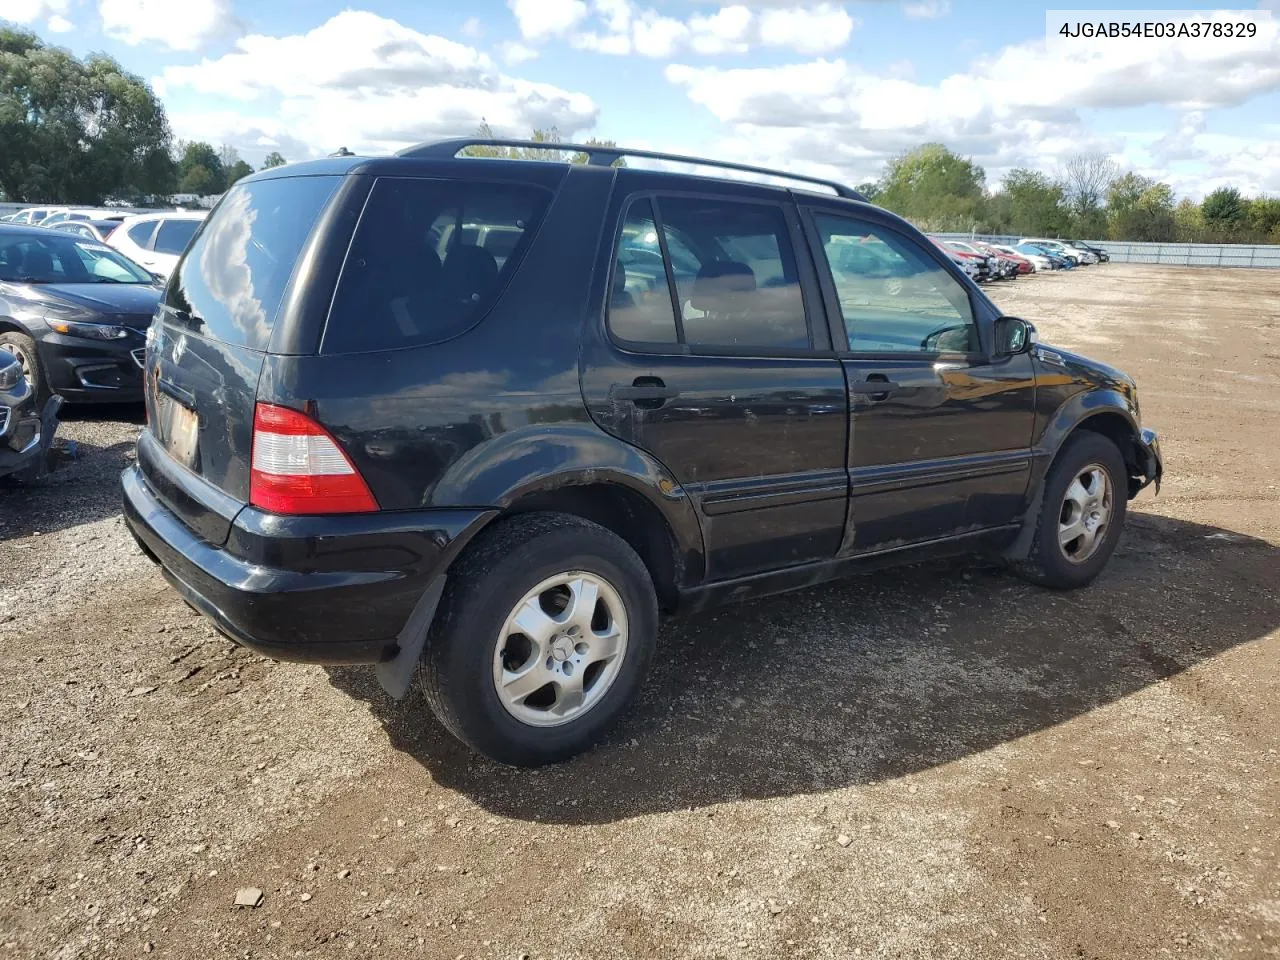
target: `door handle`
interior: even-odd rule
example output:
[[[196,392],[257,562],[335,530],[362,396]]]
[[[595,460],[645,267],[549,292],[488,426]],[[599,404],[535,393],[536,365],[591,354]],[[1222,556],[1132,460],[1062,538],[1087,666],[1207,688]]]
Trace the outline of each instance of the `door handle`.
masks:
[[[878,402],[888,398],[892,394],[901,389],[901,384],[887,379],[868,378],[868,379],[851,383],[850,390],[854,394],[866,396],[870,401]]]
[[[648,409],[658,409],[668,400],[680,395],[679,389],[667,386],[659,377],[637,377],[631,385],[619,384],[613,385],[610,391],[611,400],[632,402],[637,407]]]

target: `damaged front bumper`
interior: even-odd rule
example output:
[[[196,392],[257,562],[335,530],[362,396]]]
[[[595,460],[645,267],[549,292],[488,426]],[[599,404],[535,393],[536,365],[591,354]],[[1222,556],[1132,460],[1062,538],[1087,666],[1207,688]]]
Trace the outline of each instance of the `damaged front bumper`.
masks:
[[[1155,492],[1159,494],[1163,471],[1163,461],[1158,434],[1153,430],[1144,427],[1135,446],[1139,475],[1130,477],[1130,498],[1149,485],[1154,485]]]
[[[47,400],[38,418],[32,415],[21,416],[22,407],[12,410],[6,421],[6,429],[0,439],[0,476],[12,475],[21,480],[37,480],[47,472],[49,451],[58,425],[57,416],[63,401],[60,396],[54,395]]]

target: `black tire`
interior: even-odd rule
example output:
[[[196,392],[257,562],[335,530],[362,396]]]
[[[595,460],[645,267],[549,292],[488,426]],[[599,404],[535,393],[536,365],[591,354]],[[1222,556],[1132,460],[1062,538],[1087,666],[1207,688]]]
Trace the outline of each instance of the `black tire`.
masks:
[[[1081,429],[1065,441],[1048,473],[1041,505],[1036,521],[1037,526],[1027,558],[1016,565],[1017,571],[1028,580],[1051,589],[1068,590],[1086,586],[1096,578],[1111,557],[1121,534],[1126,514],[1128,491],[1128,475],[1122,455],[1114,443],[1104,435]],[[1097,464],[1107,473],[1111,488],[1111,508],[1108,523],[1096,548],[1086,559],[1077,561],[1070,558],[1059,540],[1058,532],[1067,490],[1078,474],[1091,464]]]
[[[532,513],[501,521],[477,540],[449,573],[448,582],[420,664],[420,676],[427,701],[446,728],[476,751],[496,761],[519,766],[537,766],[566,759],[591,747],[612,725],[633,698],[645,677],[655,647],[659,620],[656,594],[645,564],[624,540],[605,528],[575,516],[552,513]],[[547,579],[568,571],[583,571],[603,578],[620,596],[628,622],[626,649],[615,677],[594,706],[561,726],[539,727],[522,722],[507,709],[498,695],[493,672],[496,649],[507,618],[529,591]]]
[[[6,349],[18,356],[23,362],[24,369],[35,393],[38,408],[42,409],[50,393],[34,340],[25,334],[17,332],[7,331],[0,334],[0,349]]]

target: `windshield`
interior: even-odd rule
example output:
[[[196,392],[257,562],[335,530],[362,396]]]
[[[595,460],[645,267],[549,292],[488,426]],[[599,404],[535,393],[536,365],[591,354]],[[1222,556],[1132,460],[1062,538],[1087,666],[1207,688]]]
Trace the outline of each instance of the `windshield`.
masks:
[[[109,247],[89,239],[59,232],[39,237],[0,231],[0,281],[73,284],[108,283],[149,284],[154,280],[148,272]]]

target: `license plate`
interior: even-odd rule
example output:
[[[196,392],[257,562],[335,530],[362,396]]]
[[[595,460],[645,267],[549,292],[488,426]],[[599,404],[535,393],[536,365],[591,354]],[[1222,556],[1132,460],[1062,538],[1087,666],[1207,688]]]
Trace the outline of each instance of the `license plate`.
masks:
[[[198,431],[198,416],[196,412],[168,397],[161,395],[158,405],[163,427],[164,445],[171,456],[180,463],[191,469],[195,469]]]

